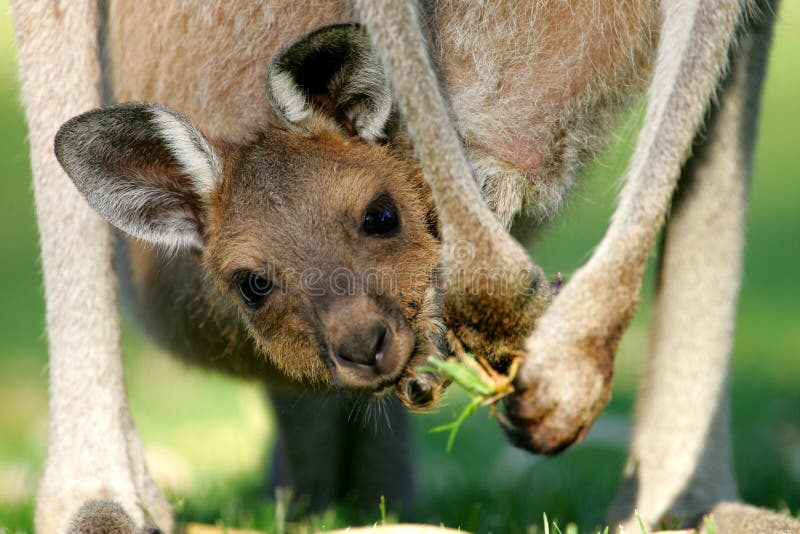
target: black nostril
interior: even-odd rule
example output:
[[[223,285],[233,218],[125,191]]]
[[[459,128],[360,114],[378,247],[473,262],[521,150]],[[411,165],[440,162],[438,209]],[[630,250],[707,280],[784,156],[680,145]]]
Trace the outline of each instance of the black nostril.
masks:
[[[369,328],[362,330],[361,335],[353,335],[336,350],[336,356],[340,359],[359,364],[372,366],[378,364],[384,353],[389,335],[388,327],[382,323],[376,323]]]
[[[377,330],[377,334],[374,339],[371,353],[375,356],[382,353],[384,349],[384,345],[387,338],[388,327],[384,324],[382,322]]]

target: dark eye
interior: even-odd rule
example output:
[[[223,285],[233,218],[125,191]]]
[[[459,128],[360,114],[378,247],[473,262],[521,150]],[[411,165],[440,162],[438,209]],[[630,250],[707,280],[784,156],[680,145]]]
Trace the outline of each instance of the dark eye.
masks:
[[[396,234],[398,230],[400,222],[396,206],[391,198],[388,194],[383,194],[371,202],[366,211],[364,216],[363,229],[366,235],[387,237]]]
[[[261,304],[263,300],[272,290],[274,286],[272,282],[256,273],[252,272],[243,272],[238,275],[237,282],[239,292],[246,305],[252,308],[256,308]]]

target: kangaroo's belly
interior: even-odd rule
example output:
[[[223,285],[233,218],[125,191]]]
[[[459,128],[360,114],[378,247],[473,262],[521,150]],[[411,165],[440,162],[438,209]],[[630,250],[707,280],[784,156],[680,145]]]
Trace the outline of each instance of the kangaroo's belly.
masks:
[[[602,145],[615,114],[646,85],[654,55],[659,13],[658,1],[557,0],[473,2],[466,0],[441,0],[424,4],[422,15],[431,35],[431,49],[454,112],[454,118],[489,204],[507,224],[513,215],[526,206],[538,215],[551,214],[571,185],[580,166]],[[219,0],[149,1],[119,0],[110,4],[108,35],[109,72],[116,101],[142,100],[159,102],[186,115],[209,137],[236,141],[273,124],[264,89],[265,72],[272,56],[294,40],[320,26],[356,19],[343,2],[332,0],[276,0],[232,3]]]
[[[236,141],[254,132],[272,126],[265,88],[266,69],[275,54],[296,39],[318,27],[348,20],[339,1],[298,2],[291,0],[252,1],[192,0],[188,1],[156,0],[148,1],[122,0],[110,3],[107,34],[110,78],[115,101],[145,100],[161,103],[189,117],[208,137]]]
[[[654,59],[660,4],[653,0],[610,1],[606,0],[557,0],[474,2],[463,0],[441,0],[436,3],[435,27],[438,44],[434,49],[459,129],[489,204],[507,224],[513,214],[525,207],[541,218],[555,212],[564,194],[570,189],[579,170],[604,143],[619,111],[646,86]]]

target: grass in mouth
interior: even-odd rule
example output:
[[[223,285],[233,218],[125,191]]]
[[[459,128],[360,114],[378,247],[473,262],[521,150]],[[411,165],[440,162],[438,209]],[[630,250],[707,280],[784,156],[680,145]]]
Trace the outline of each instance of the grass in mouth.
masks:
[[[448,333],[448,338],[455,355],[444,360],[434,357],[429,358],[429,366],[423,366],[421,370],[443,376],[458,385],[468,396],[470,400],[456,415],[452,422],[432,428],[429,433],[449,432],[446,448],[447,453],[451,451],[457,434],[462,424],[481,407],[490,406],[489,418],[495,414],[499,401],[514,392],[513,380],[516,376],[521,359],[520,355],[514,355],[507,374],[498,373],[482,356],[468,353],[452,333]]]

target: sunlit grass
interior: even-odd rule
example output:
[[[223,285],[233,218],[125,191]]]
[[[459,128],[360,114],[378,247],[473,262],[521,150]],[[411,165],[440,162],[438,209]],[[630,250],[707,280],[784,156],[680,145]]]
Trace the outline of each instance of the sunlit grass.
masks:
[[[16,78],[16,67],[15,63],[16,51],[15,40],[12,23],[10,15],[10,7],[7,0],[2,0],[0,3],[0,88],[7,89],[14,85]]]

